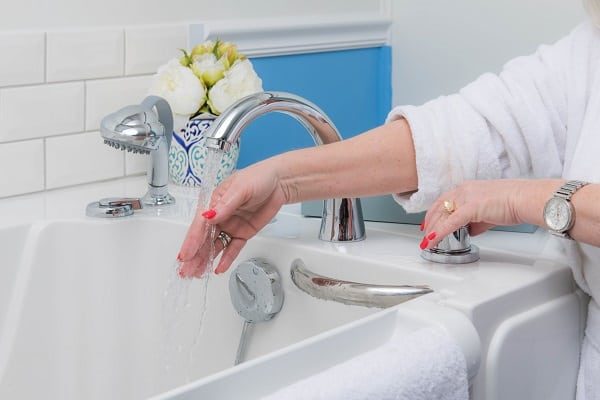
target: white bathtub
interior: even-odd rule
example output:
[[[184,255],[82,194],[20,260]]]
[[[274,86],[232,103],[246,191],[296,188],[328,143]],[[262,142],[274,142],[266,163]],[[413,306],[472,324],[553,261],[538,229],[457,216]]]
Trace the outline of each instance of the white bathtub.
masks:
[[[284,213],[247,246],[237,261],[255,257],[265,258],[280,270],[286,299],[281,313],[269,322],[256,325],[249,342],[247,363],[232,368],[243,322],[228,300],[228,274],[211,277],[203,328],[193,349],[189,347],[199,331],[203,286],[200,280],[190,284],[190,306],[175,318],[165,318],[163,310],[174,257],[187,228],[181,218],[164,213],[160,216],[140,215],[118,221],[91,220],[82,216],[86,201],[94,200],[97,193],[122,188],[105,184],[27,197],[21,201],[37,202],[40,197],[47,208],[38,215],[27,214],[16,199],[0,201],[0,216],[8,216],[0,227],[0,341],[0,399],[139,399],[154,396],[161,398],[255,398],[380,344],[396,329],[410,331],[424,325],[440,325],[458,340],[468,361],[473,399],[565,399],[573,396],[581,330],[583,302],[574,288],[568,268],[526,253],[527,247],[543,248],[540,236],[495,232],[482,241],[482,261],[471,265],[456,267],[429,264],[418,257],[416,229],[396,225],[368,224],[368,239],[361,243],[337,245],[316,240],[319,222]],[[314,272],[342,279],[386,284],[429,284],[436,292],[384,311],[317,300],[296,289],[289,276],[290,263],[299,256]],[[520,256],[506,249],[522,249]]]

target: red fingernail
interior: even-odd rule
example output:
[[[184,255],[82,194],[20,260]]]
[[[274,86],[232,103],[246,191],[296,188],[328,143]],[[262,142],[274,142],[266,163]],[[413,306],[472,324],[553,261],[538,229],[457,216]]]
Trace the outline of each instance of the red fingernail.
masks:
[[[428,240],[434,240],[436,238],[437,234],[436,232],[431,232],[427,237]]]
[[[201,214],[204,218],[209,219],[211,219],[215,217],[216,215],[216,211],[213,209],[211,209],[206,211]]]
[[[182,268],[178,269],[178,274],[180,278],[184,278],[184,274],[182,269],[180,269]]]
[[[423,250],[428,246],[429,242],[430,241],[426,238],[423,238],[423,240],[421,242],[419,246],[420,246],[421,250]]]
[[[181,254],[182,253],[178,253],[177,258],[176,257],[177,261],[181,262],[182,261],[183,261]]]
[[[423,231],[424,229],[424,220],[420,225],[420,231]]]

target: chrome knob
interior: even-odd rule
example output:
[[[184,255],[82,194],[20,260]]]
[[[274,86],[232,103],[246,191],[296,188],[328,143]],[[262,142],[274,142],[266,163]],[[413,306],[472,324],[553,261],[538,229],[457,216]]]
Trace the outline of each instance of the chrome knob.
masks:
[[[424,250],[420,255],[425,259],[432,262],[448,264],[460,264],[471,263],[479,260],[479,250],[477,246],[471,244],[467,226],[463,226],[441,240],[435,248]]]
[[[280,276],[277,269],[262,259],[252,258],[239,264],[231,274],[229,282],[229,290],[232,303],[239,315],[249,322],[258,322],[270,320],[281,310],[283,304],[284,296]]]

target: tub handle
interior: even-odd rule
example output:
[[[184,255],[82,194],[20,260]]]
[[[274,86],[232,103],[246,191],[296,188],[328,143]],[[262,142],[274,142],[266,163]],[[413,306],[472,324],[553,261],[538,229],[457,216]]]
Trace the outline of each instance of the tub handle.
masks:
[[[306,293],[314,297],[325,300],[330,300],[349,305],[353,305],[377,308],[387,308],[410,300],[423,295],[434,292],[428,285],[418,285],[414,286],[404,285],[399,286],[395,285],[381,285],[360,283],[335,279],[317,274],[307,269],[304,263],[300,258],[293,261],[291,268],[291,279],[297,287]]]

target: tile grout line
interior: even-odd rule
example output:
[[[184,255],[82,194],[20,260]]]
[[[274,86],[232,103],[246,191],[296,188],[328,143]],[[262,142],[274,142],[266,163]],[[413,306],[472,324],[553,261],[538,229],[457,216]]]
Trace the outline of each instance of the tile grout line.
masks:
[[[87,106],[87,81],[84,80],[82,83],[83,83],[83,130],[84,132],[88,129],[87,122],[87,111],[88,113]]]
[[[43,141],[43,170],[44,168],[43,175],[43,191],[47,190],[47,162],[47,146],[46,139],[44,136]]]
[[[48,65],[48,33],[44,31],[44,74],[43,83],[47,85]]]
[[[49,139],[65,137],[85,134],[99,132],[99,129],[92,129],[90,130],[78,131],[63,133],[44,136],[39,136],[23,139],[17,139],[4,141],[0,141],[0,145],[5,144],[9,144],[25,142],[33,141],[43,139]]]
[[[148,72],[146,73],[142,73],[127,75],[119,75],[107,76],[91,78],[84,78],[69,80],[65,80],[53,81],[49,82],[47,81],[35,83],[16,84],[0,86],[1,89],[8,89],[25,88],[34,87],[55,85],[60,84],[71,84],[80,82],[85,81],[96,82],[112,80],[118,79],[137,78],[150,77],[156,72]]]
[[[123,57],[122,72],[122,76],[125,76],[126,67],[127,53],[127,36],[126,29],[124,28],[122,29],[123,49]],[[123,164],[122,175],[126,177],[126,173],[127,169],[126,167],[127,161],[126,153],[124,150],[123,152]]]

